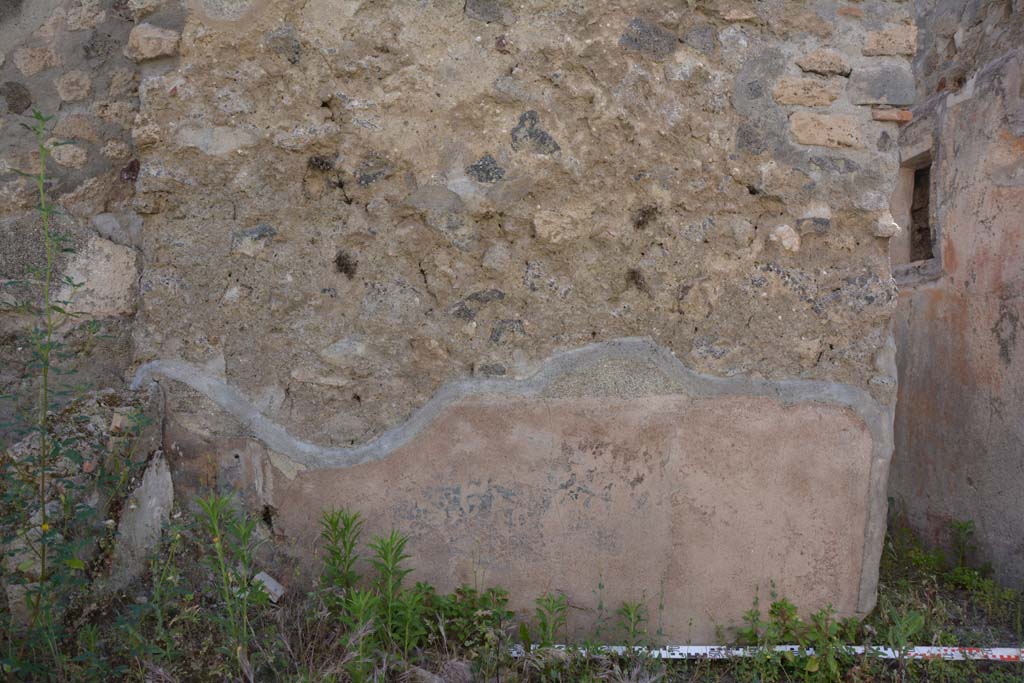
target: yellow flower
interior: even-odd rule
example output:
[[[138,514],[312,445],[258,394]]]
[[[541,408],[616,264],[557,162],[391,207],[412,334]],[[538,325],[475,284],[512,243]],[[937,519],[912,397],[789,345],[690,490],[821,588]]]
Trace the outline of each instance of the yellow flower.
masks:
[[[41,530],[44,532],[48,531],[50,527],[49,524],[44,522],[41,526]]]

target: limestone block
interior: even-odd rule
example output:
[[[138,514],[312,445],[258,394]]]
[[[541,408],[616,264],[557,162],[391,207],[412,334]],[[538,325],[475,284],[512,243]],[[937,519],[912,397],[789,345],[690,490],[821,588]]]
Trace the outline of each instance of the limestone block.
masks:
[[[72,70],[55,80],[55,84],[59,96],[63,101],[68,102],[82,100],[88,97],[91,91],[92,84],[92,80],[89,74],[80,70]]]
[[[104,145],[101,150],[102,155],[110,159],[117,160],[127,159],[131,154],[131,149],[129,145],[123,141],[119,140],[109,140]]]
[[[242,148],[253,145],[256,140],[254,135],[247,130],[226,126],[215,126],[206,128],[192,127],[184,127],[179,130],[176,137],[178,144],[188,147],[193,147],[211,156],[223,156]]]
[[[863,49],[863,54],[867,56],[913,56],[916,48],[917,28],[911,24],[891,27],[883,30],[868,33]]]
[[[81,250],[74,254],[65,273],[74,283],[82,283],[79,288],[63,285],[58,299],[70,301],[67,308],[82,316],[74,320],[80,321],[85,318],[97,318],[129,314],[134,311],[138,275],[135,249],[120,245],[98,236],[92,236]]]
[[[902,109],[872,109],[872,116],[873,120],[880,121],[903,123],[908,123],[913,120],[913,114],[910,110]]]
[[[801,239],[799,233],[791,226],[786,223],[775,228],[770,235],[769,240],[778,243],[786,251],[796,252],[800,250]]]
[[[847,92],[851,102],[860,105],[874,105],[881,104],[893,106],[904,106],[914,103],[916,96],[916,88],[913,76],[908,65],[885,65],[860,69],[853,72],[848,83]]]
[[[180,35],[177,31],[161,28],[148,23],[143,23],[134,27],[130,33],[127,45],[124,50],[125,56],[134,61],[138,62],[177,54]]]
[[[127,6],[137,20],[142,17],[152,14],[163,7],[168,4],[167,0],[128,0]]]
[[[96,118],[85,114],[65,114],[58,120],[53,130],[54,136],[61,140],[81,140],[94,143],[99,141]]]
[[[843,55],[835,51],[822,49],[814,51],[797,59],[796,63],[802,71],[824,75],[837,75],[846,76],[851,73],[851,67]]]
[[[124,181],[115,181],[116,175],[111,172],[104,175],[89,177],[70,191],[58,197],[58,201],[70,215],[85,219],[102,212],[107,204],[108,200],[115,192],[114,183]]]
[[[759,18],[755,12],[749,9],[732,7],[733,8],[727,8],[718,12],[722,19],[729,22],[756,22]]]
[[[66,24],[68,31],[80,31],[94,28],[106,19],[107,14],[103,7],[101,0],[76,0],[70,7],[67,14]]]
[[[60,66],[61,60],[58,54],[50,48],[19,48],[14,51],[13,61],[18,70],[26,77],[30,77],[48,69]]]
[[[781,104],[788,105],[815,106],[826,106],[832,103],[840,94],[840,89],[837,83],[813,78],[794,78],[789,77],[778,80],[773,89],[773,98]]]
[[[659,59],[667,58],[680,46],[677,36],[668,30],[641,17],[637,17],[631,21],[619,40],[619,46],[627,50],[645,53]]]
[[[96,102],[93,106],[95,112],[98,117],[107,122],[116,124],[122,127],[130,127],[135,119],[136,111],[135,105],[131,101],[118,100],[116,101],[104,101]]]
[[[161,129],[157,124],[147,123],[132,128],[131,135],[136,147],[141,148],[152,146],[160,142],[162,138],[162,133]]]
[[[88,160],[88,154],[85,148],[78,145],[66,144],[53,145],[50,150],[50,155],[56,163],[62,166],[75,169],[82,168]]]
[[[892,216],[889,212],[885,212],[877,221],[874,233],[876,237],[890,238],[896,235],[900,232],[900,226],[894,221]]]
[[[795,140],[800,144],[833,147],[851,147],[855,148],[864,146],[859,121],[856,117],[845,115],[827,115],[801,111],[790,115],[790,129]]]

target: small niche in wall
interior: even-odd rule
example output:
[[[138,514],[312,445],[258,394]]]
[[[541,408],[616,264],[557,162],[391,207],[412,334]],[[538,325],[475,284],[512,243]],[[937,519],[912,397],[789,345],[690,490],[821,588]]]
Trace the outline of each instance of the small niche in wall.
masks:
[[[933,237],[930,218],[931,166],[929,160],[929,165],[915,169],[913,179],[912,200],[910,210],[909,232],[910,242],[910,262],[922,261],[934,258]]]
[[[890,204],[893,219],[901,228],[900,232],[890,240],[890,259],[895,279],[902,285],[936,278],[941,272],[937,226],[934,209],[934,193],[931,148],[902,161],[897,186]]]

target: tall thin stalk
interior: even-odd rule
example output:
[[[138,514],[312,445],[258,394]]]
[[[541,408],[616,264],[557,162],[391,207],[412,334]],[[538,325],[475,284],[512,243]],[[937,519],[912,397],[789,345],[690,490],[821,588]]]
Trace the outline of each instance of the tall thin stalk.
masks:
[[[40,639],[53,656],[54,671],[62,678],[64,668],[52,622],[52,610],[55,601],[50,592],[50,522],[47,507],[48,474],[56,442],[50,436],[49,412],[51,405],[50,375],[56,323],[53,314],[65,310],[53,300],[52,282],[59,239],[52,231],[51,219],[57,208],[47,200],[47,162],[51,152],[47,144],[47,124],[53,119],[33,110],[34,124],[21,124],[35,135],[39,160],[36,173],[21,173],[34,181],[37,189],[42,241],[45,252],[45,262],[42,268],[35,271],[41,297],[41,306],[38,310],[40,322],[33,330],[33,345],[39,368],[39,387],[34,425],[39,434],[39,449],[34,464],[30,459],[27,473],[39,512],[39,537],[32,540],[33,506],[28,506],[25,511],[24,543],[39,560],[36,588],[26,593],[30,630],[41,629]]]
[[[54,209],[46,197],[46,166],[49,150],[46,146],[46,123],[51,119],[35,110],[34,115],[36,122],[31,128],[35,134],[40,161],[36,181],[39,199],[38,209],[40,213],[45,254],[45,263],[42,280],[43,332],[43,342],[39,347],[41,383],[40,387],[37,425],[40,433],[40,446],[38,467],[38,484],[41,521],[39,585],[40,592],[32,616],[32,626],[36,624],[43,595],[47,566],[47,545],[45,537],[49,529],[47,516],[46,495],[47,473],[50,449],[48,416],[50,399],[49,394],[49,375],[53,333],[53,310],[50,291],[54,258],[54,242],[50,229],[50,219]]]
[[[36,110],[33,114],[34,125],[21,124],[35,135],[39,160],[38,170],[34,174],[22,173],[36,182],[43,244],[45,252],[45,263],[41,271],[37,271],[42,301],[40,309],[42,324],[34,329],[34,345],[39,365],[40,382],[34,427],[39,433],[39,450],[35,465],[35,485],[40,517],[40,536],[36,550],[26,530],[25,541],[35,552],[39,559],[38,587],[34,598],[29,599],[31,627],[38,625],[41,614],[45,609],[45,591],[48,563],[47,534],[50,530],[46,503],[47,477],[52,447],[49,430],[50,387],[49,380],[55,323],[53,317],[55,305],[52,300],[51,287],[55,259],[56,241],[51,229],[51,217],[54,213],[54,207],[46,198],[47,162],[50,152],[46,144],[47,125],[51,118]]]

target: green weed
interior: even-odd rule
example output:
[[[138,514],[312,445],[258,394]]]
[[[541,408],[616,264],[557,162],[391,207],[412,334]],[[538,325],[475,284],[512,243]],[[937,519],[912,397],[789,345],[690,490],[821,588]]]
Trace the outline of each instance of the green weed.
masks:
[[[250,669],[250,643],[253,637],[251,614],[257,608],[266,605],[269,599],[262,584],[254,579],[254,557],[256,546],[255,532],[256,522],[252,517],[237,515],[233,508],[233,498],[227,495],[213,494],[197,501],[202,511],[201,522],[211,551],[206,558],[207,565],[218,582],[223,611],[215,614],[215,618],[226,640],[224,647],[226,654],[237,662],[240,674]]]

